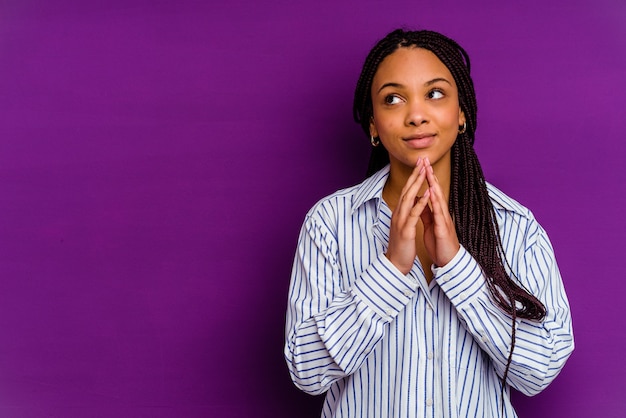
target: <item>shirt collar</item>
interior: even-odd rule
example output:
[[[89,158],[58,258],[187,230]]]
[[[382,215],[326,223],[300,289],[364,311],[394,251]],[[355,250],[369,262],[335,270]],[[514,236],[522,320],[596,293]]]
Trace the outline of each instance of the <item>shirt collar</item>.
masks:
[[[352,213],[354,213],[358,208],[369,200],[376,199],[380,202],[383,189],[389,175],[390,167],[391,166],[387,165],[386,166],[368,178],[359,185],[352,199]]]

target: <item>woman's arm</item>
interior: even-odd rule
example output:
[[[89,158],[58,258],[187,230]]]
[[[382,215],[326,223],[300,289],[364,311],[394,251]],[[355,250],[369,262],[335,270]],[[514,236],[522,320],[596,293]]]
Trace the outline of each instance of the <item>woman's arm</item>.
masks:
[[[331,384],[357,370],[383,337],[391,322],[406,305],[415,292],[416,284],[413,279],[400,273],[383,254],[373,259],[371,264],[348,289],[343,286],[337,254],[337,244],[332,232],[314,214],[306,219],[301,231],[291,277],[286,325],[286,342],[284,352],[293,383],[306,393],[317,394],[325,392]]]
[[[545,389],[558,374],[574,348],[570,309],[552,247],[544,230],[532,219],[527,229],[523,247],[519,252],[514,279],[538,298],[546,306],[546,317],[541,323],[524,319],[516,321],[516,341],[507,381],[511,386],[527,395],[534,395]],[[503,375],[509,355],[511,340],[511,316],[498,308],[490,295],[483,272],[477,261],[462,247],[458,254],[447,265],[433,269],[436,281],[451,301],[465,327],[491,359],[499,375]]]

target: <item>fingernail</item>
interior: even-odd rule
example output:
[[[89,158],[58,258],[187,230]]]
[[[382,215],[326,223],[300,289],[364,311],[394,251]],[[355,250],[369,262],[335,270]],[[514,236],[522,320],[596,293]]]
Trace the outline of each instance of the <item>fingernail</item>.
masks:
[[[422,159],[421,157],[418,157],[416,164],[417,165],[419,165]]]

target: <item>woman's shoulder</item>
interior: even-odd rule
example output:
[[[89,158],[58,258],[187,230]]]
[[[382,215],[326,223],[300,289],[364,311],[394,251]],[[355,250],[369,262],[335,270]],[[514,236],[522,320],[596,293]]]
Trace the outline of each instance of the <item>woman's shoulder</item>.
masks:
[[[496,212],[504,212],[513,215],[533,220],[535,219],[532,211],[514,199],[492,184],[488,182],[486,184],[489,195]]]
[[[350,215],[352,211],[354,195],[359,190],[359,185],[355,185],[347,188],[341,189],[317,201],[309,210],[305,215],[303,227],[310,231],[317,231],[316,234],[320,233],[335,236],[340,227]]]
[[[380,198],[389,171],[383,169],[359,183],[355,185],[340,189],[316,202],[307,214],[307,218],[320,216],[333,218],[342,217],[355,213],[368,202]]]
[[[322,212],[328,212],[329,210],[336,211],[344,211],[352,206],[351,204],[354,195],[360,185],[354,185],[336,191],[322,198],[315,203],[308,212],[307,216]]]
[[[508,246],[517,239],[524,240],[524,248],[531,244],[541,242],[547,248],[552,248],[546,231],[536,218],[532,211],[491,184],[487,183],[488,192],[493,205],[497,221],[502,237],[503,245]]]

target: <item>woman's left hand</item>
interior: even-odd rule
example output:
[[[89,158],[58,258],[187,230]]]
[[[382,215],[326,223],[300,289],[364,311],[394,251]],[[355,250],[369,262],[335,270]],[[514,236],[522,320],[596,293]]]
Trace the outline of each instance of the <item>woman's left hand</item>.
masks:
[[[424,227],[424,245],[434,264],[439,267],[443,266],[452,260],[459,250],[460,246],[456,232],[454,223],[450,215],[447,202],[430,162],[426,158],[425,163],[426,179],[429,185],[430,194],[429,199],[431,203],[432,209],[427,205],[421,213],[421,217]]]

